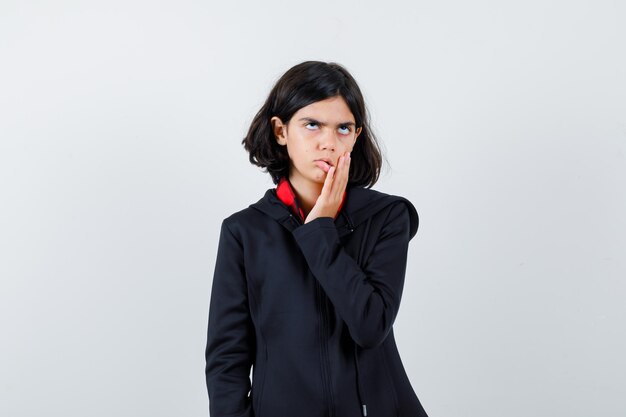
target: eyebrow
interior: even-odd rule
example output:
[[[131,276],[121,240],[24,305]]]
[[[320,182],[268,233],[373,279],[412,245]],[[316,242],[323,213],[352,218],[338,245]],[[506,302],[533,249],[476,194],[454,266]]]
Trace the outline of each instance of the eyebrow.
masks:
[[[305,121],[314,123],[318,124],[322,126],[326,126],[328,124],[309,117],[303,117],[305,118],[300,118],[299,121]],[[346,122],[342,122],[337,124],[337,126],[356,126],[355,122],[347,121]]]

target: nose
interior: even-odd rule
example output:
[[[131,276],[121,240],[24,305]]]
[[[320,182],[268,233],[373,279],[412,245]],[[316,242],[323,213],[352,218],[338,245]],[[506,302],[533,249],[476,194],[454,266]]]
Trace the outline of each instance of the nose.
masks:
[[[336,148],[337,140],[336,133],[332,129],[328,129],[321,135],[320,142],[320,148],[323,150],[329,150],[334,152]]]

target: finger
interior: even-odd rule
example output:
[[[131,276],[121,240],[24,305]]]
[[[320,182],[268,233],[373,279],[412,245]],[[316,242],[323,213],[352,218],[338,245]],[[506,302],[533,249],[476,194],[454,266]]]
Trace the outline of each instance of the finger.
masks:
[[[341,178],[338,178],[340,182],[342,184],[347,180],[349,167],[349,161],[347,155],[343,155],[340,174],[337,176]]]
[[[334,193],[336,198],[342,198],[348,181],[350,163],[350,159],[347,154],[342,157],[340,164],[340,168],[337,172],[336,177],[334,181],[333,187]]]
[[[334,198],[336,194],[336,184],[342,173],[342,157],[340,156],[335,166],[331,167],[333,170],[333,175],[331,179],[331,182],[328,187],[326,196],[330,199]],[[328,181],[328,175],[327,178]],[[330,170],[329,173],[330,175]]]
[[[335,166],[331,166],[328,171],[324,183],[320,196],[328,196],[330,193],[332,189],[333,180],[335,175]]]

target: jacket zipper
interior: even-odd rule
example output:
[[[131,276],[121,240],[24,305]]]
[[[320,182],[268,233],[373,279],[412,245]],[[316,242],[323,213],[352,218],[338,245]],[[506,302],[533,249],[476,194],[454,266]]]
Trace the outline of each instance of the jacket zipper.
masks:
[[[328,347],[329,327],[329,317],[328,303],[324,294],[320,283],[315,278],[315,296],[318,308],[318,314],[320,322],[319,336],[320,340],[322,384],[325,398],[327,403],[328,417],[335,417],[333,392],[330,371],[330,364]],[[302,225],[301,220],[290,214],[291,219],[298,225]]]
[[[359,401],[361,405],[361,412],[363,417],[367,417],[367,407],[366,402],[364,398],[363,390],[361,386],[360,375],[359,365],[358,358],[358,347],[355,341],[354,343],[354,358],[355,364],[356,382],[357,394]]]
[[[327,404],[328,414],[329,417],[334,417],[334,404],[332,392],[332,384],[330,376],[330,367],[328,347],[327,341],[328,337],[328,317],[327,302],[325,301],[321,286],[317,280],[316,283],[316,295],[320,320],[320,329],[321,361],[322,383]]]

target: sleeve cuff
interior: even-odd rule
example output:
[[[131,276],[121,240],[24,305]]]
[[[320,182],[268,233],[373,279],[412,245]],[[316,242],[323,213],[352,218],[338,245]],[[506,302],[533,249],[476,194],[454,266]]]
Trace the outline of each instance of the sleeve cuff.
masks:
[[[327,229],[331,228],[336,230],[334,219],[330,217],[318,217],[310,222],[299,226],[293,229],[292,233],[295,238],[298,239],[302,238],[312,233],[321,229]]]

